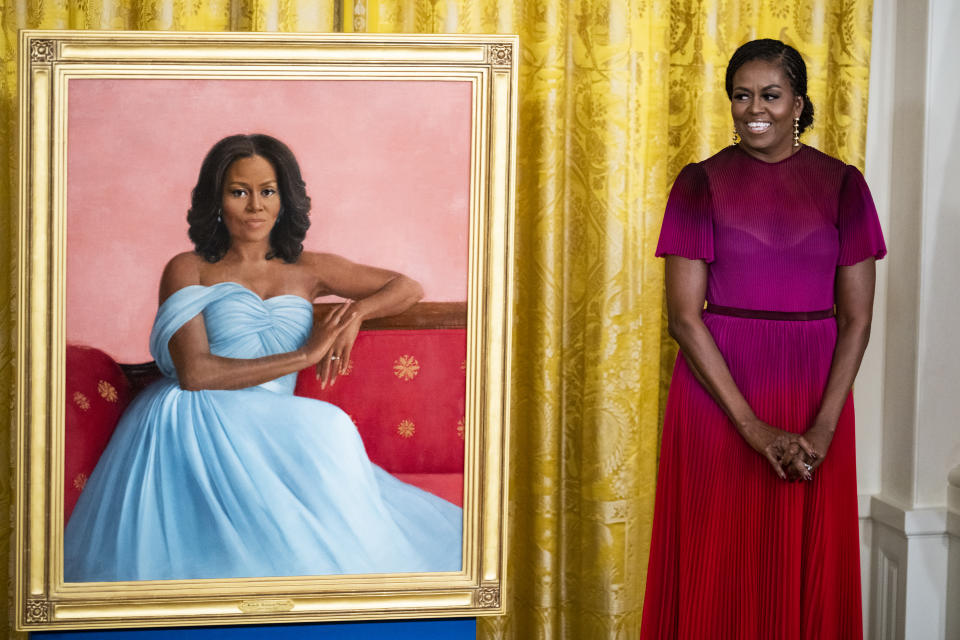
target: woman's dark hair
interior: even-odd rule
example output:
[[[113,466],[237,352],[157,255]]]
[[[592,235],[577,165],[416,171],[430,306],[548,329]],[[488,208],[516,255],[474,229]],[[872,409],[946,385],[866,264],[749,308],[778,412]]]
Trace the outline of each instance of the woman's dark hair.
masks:
[[[759,39],[745,43],[736,50],[728,63],[726,71],[725,87],[728,98],[732,99],[733,78],[737,70],[746,63],[758,59],[779,65],[787,77],[795,95],[803,98],[803,107],[799,120],[799,129],[801,133],[813,124],[814,106],[807,94],[807,69],[801,54],[793,47],[775,39]]]
[[[281,141],[264,134],[239,134],[224,138],[213,145],[202,162],[196,186],[192,189],[191,204],[187,217],[189,227],[188,234],[198,253],[209,262],[218,262],[230,247],[230,238],[227,228],[220,220],[225,175],[230,165],[238,159],[259,156],[267,160],[276,173],[281,205],[280,213],[269,237],[271,249],[266,258],[278,257],[288,263],[296,262],[303,250],[302,242],[310,225],[309,214],[311,201],[307,194],[298,163],[292,151]]]

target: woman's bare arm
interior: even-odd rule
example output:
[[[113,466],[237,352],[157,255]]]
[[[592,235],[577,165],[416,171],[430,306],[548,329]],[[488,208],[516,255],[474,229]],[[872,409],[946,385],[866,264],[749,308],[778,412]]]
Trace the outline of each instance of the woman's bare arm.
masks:
[[[300,370],[316,363],[346,326],[342,321],[350,305],[341,305],[324,318],[317,320],[307,342],[300,348],[290,352],[250,359],[237,359],[218,356],[211,354],[202,314],[196,316],[187,322],[171,337],[168,346],[182,389],[193,391],[207,389],[239,389],[254,386]],[[161,302],[174,292],[186,286],[200,283],[195,261],[189,254],[182,254],[169,262],[161,279],[160,294]]]
[[[317,369],[317,376],[323,388],[335,382],[336,378],[347,370],[353,345],[363,320],[398,314],[406,310],[422,298],[423,290],[419,283],[403,274],[380,268],[354,263],[344,258],[331,254],[309,254],[308,258],[319,279],[319,293],[332,293],[354,301],[343,330],[332,343],[325,357],[320,360]]]
[[[354,301],[352,312],[361,320],[398,314],[406,310],[422,298],[424,291],[418,282],[400,273],[376,267],[355,263],[335,254],[310,254],[311,267],[318,275],[320,290],[318,294],[331,293]]]
[[[814,450],[811,458],[815,467],[822,461],[828,450],[841,413],[858,371],[869,339],[872,319],[876,271],[874,258],[870,258],[854,265],[838,267],[835,285],[835,297],[837,312],[837,340],[827,384],[819,411],[805,437]]]
[[[666,287],[668,314],[668,328],[671,336],[678,342],[682,354],[695,377],[727,415],[739,433],[751,447],[766,458],[779,477],[786,479],[785,465],[791,464],[798,447],[806,448],[807,444],[794,435],[773,427],[759,420],[737,386],[721,353],[702,319],[707,282],[708,268],[705,262],[671,255],[666,257]],[[806,477],[797,458],[795,470],[799,476]]]

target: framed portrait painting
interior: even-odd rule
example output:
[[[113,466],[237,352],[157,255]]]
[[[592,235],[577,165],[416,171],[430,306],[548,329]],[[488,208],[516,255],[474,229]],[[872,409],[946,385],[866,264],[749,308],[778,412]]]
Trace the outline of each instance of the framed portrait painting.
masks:
[[[20,43],[20,162],[15,620],[19,630],[170,626],[485,615],[503,613],[506,495],[518,47],[516,36],[22,31]],[[347,349],[303,370],[207,388],[184,382],[170,341],[186,323],[201,317],[210,353],[224,359],[265,361],[294,351],[362,285],[346,281],[314,297],[283,291],[269,296],[227,270],[213,280],[162,293],[160,276],[184,254],[215,263],[217,242],[243,238],[228,198],[276,199],[278,210],[269,232],[270,257],[320,272],[403,277],[420,301],[363,323]],[[246,161],[261,160],[269,176],[245,182]]]

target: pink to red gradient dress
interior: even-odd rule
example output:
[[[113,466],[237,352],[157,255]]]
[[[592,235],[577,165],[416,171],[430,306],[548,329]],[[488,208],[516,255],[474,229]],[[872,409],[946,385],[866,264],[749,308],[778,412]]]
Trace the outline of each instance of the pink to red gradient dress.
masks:
[[[675,365],[666,408],[641,637],[645,640],[849,640],[862,638],[853,398],[847,398],[829,452],[810,482],[784,482],[775,475],[768,462],[750,448],[720,408],[696,380],[681,354]],[[709,270],[706,300],[715,305],[765,311],[808,312],[832,308],[837,267],[885,255],[885,246],[872,199],[860,171],[805,145],[784,161],[768,164],[730,146],[703,162],[686,166],[677,178],[668,201],[657,253],[707,261]],[[759,418],[789,432],[805,432],[818,411],[830,369],[837,336],[836,319],[800,321],[742,318],[705,312],[703,318],[741,391]]]

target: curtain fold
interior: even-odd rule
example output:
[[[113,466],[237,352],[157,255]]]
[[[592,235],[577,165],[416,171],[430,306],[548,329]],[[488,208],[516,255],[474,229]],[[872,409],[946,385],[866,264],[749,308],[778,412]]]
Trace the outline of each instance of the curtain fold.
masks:
[[[521,36],[514,334],[507,615],[480,622],[482,638],[632,639],[638,636],[651,523],[662,405],[676,350],[666,334],[661,261],[652,257],[670,183],[685,163],[705,158],[729,143],[732,126],[722,80],[726,62],[737,45],[756,37],[777,37],[795,46],[807,58],[816,122],[803,141],[863,168],[870,47],[871,0],[275,0],[78,0],[65,6],[39,0],[0,0],[4,60],[0,86],[0,124],[3,128],[0,197],[8,212],[0,218],[0,262],[10,276],[0,279],[0,383],[12,409],[14,384],[17,112],[16,77],[17,30],[21,28],[318,31],[517,33]],[[0,509],[10,509],[12,482],[9,460],[0,455]],[[11,412],[0,418],[0,436],[10,440]],[[10,551],[10,532],[0,536],[0,554]],[[10,583],[10,568],[0,563],[0,580]]]

